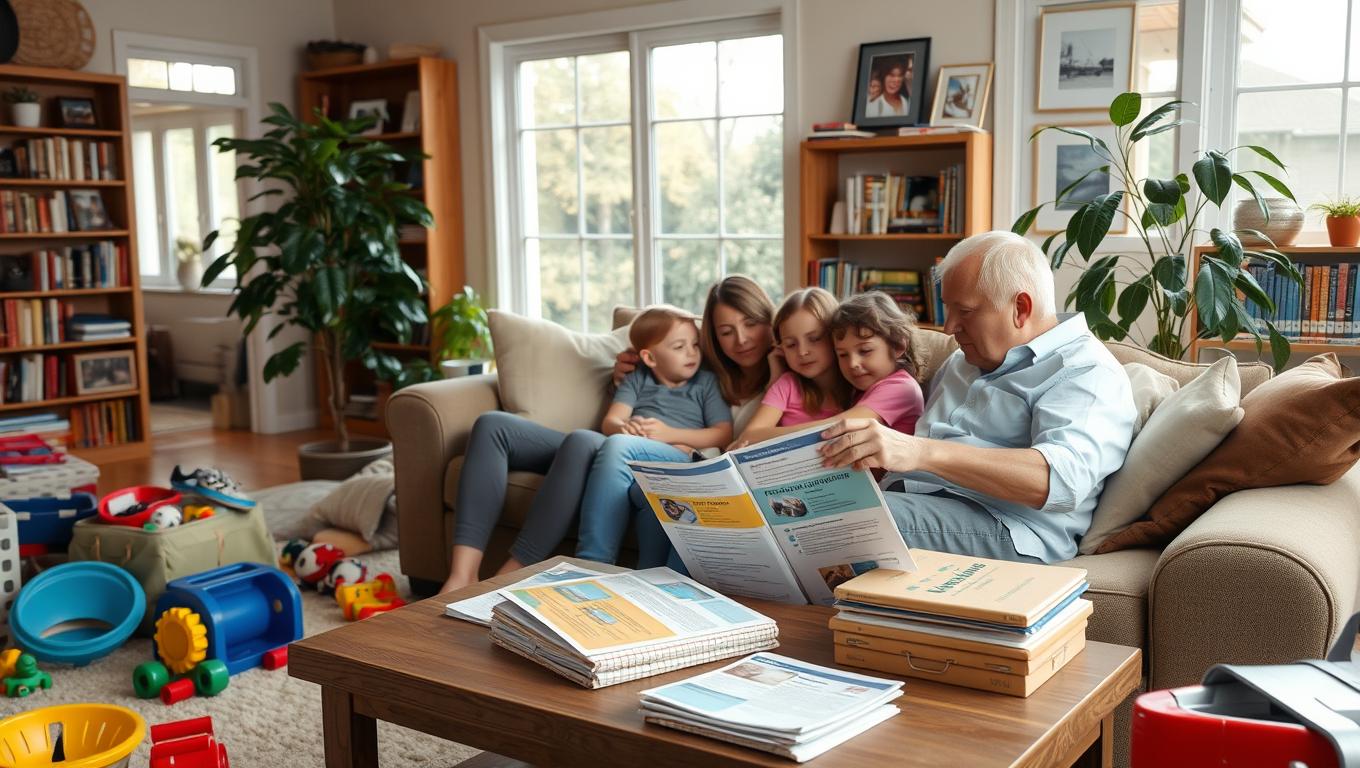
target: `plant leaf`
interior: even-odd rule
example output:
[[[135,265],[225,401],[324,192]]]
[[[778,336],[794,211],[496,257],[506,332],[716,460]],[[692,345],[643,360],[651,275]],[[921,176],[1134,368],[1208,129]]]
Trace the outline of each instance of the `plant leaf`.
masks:
[[[1216,335],[1217,330],[1226,318],[1232,290],[1232,285],[1221,278],[1216,269],[1214,259],[1204,259],[1194,284],[1194,294],[1204,335]]]
[[[1237,270],[1244,259],[1243,247],[1239,239],[1235,234],[1216,228],[1211,228],[1210,233],[1211,240],[1218,249],[1218,256],[1225,264],[1231,264],[1233,270]],[[1214,260],[1214,256],[1206,256],[1206,260]]]
[[[1090,202],[1088,212],[1084,215],[1080,224],[1077,245],[1079,252],[1088,259],[1094,254],[1107,234],[1124,194],[1121,189],[1105,195],[1099,196]]]
[[[1204,156],[1193,164],[1192,171],[1201,192],[1217,206],[1220,206],[1230,191],[1232,172],[1225,156],[1213,150],[1206,151]]]
[[[1068,194],[1084,181],[1088,177],[1094,173],[1101,173],[1108,174],[1109,170],[1109,165],[1104,165],[1099,167],[1090,169],[1060,191],[1054,202],[1055,205],[1065,201]],[[1090,202],[1088,201],[1077,201],[1080,202]]]
[[[1146,274],[1138,280],[1124,288],[1118,299],[1117,308],[1120,319],[1119,324],[1126,332],[1142,313],[1148,302],[1152,287],[1152,280],[1151,275]]]
[[[1291,352],[1290,342],[1278,330],[1273,323],[1267,319],[1266,323],[1268,331],[1274,367],[1276,373],[1282,372],[1288,362]]]
[[[1277,192],[1286,197],[1297,204],[1297,200],[1291,190],[1281,181],[1277,178],[1263,171],[1255,170],[1250,170],[1243,173],[1253,173],[1259,176]]]
[[[1151,127],[1187,102],[1178,100],[1166,103],[1155,109],[1135,125],[1130,134],[1130,140],[1135,142],[1142,138]]]
[[[1025,235],[1033,225],[1044,203],[1022,214],[1012,225],[1011,231],[1019,235]]]
[[[1145,197],[1152,203],[1173,205],[1183,196],[1179,183],[1174,179],[1155,179],[1149,178],[1144,181],[1143,189]]]
[[[1263,198],[1247,178],[1240,174],[1232,174],[1232,181],[1247,191],[1255,200],[1266,222],[1269,223],[1270,219],[1270,212]]]
[[[1285,165],[1269,150],[1258,145],[1242,145],[1234,149],[1241,148],[1249,149],[1270,162],[1282,170],[1287,170]]]
[[[1141,111],[1142,103],[1142,95],[1137,92],[1128,92],[1118,95],[1111,103],[1108,111],[1112,123],[1116,126],[1121,127],[1129,124],[1136,120]]]

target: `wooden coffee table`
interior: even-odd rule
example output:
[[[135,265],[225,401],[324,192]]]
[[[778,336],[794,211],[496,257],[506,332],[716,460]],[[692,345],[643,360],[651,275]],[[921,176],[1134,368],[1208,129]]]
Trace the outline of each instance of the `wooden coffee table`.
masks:
[[[582,768],[696,766],[791,766],[793,761],[645,723],[638,709],[638,691],[715,668],[720,662],[591,691],[491,644],[485,628],[443,616],[444,604],[512,583],[559,562],[574,562],[603,570],[598,564],[560,558],[299,641],[290,647],[290,675],[321,684],[327,767],[377,765],[376,720],[384,720],[487,751],[466,764],[578,766]],[[1089,641],[1085,650],[1027,700],[909,678],[899,705],[902,713],[814,760],[815,766],[993,766],[1112,765],[1113,712],[1140,682],[1140,649]],[[742,601],[780,624],[780,654],[833,667],[829,608]]]

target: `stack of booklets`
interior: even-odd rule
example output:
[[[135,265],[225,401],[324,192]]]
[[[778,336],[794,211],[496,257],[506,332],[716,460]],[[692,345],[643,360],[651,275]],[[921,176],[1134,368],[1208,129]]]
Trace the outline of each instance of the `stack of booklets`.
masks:
[[[665,567],[500,590],[503,601],[492,608],[490,640],[585,687],[594,689],[699,664],[777,647],[777,623]]]
[[[813,133],[808,136],[808,140],[817,140],[855,138],[873,138],[878,135],[872,131],[860,130],[854,123],[839,121],[813,123]]]
[[[1089,601],[1078,599],[1088,586],[1084,569],[994,560],[913,549],[914,571],[873,570],[836,587],[838,614],[831,619],[837,663],[1023,697],[1033,693],[1084,648],[1086,623],[1093,609]]]
[[[108,315],[98,314],[78,314],[71,317],[67,322],[68,335],[71,340],[80,341],[89,341],[106,339],[123,338],[131,335],[131,324],[128,320]]]
[[[803,763],[898,714],[899,709],[890,703],[901,696],[903,683],[815,665],[771,653],[759,653],[708,673],[640,692],[642,713],[648,722],[775,754]]]

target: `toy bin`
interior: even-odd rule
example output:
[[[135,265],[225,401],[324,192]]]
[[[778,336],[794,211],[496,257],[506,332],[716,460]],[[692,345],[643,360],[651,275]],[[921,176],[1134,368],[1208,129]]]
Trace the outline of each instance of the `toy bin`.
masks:
[[[11,647],[12,643],[8,620],[10,611],[21,587],[21,579],[18,528],[18,517],[4,504],[0,504],[0,649]]]
[[[39,497],[24,499],[9,499],[4,502],[16,514],[19,525],[19,541],[22,556],[26,556],[65,551],[72,537],[74,525],[79,520],[95,515],[97,510],[97,498],[91,493],[76,493],[67,498]]]
[[[142,717],[130,709],[108,704],[72,704],[39,708],[0,720],[0,766],[7,768],[37,768],[45,766],[60,766],[64,768],[113,768],[127,765],[130,755],[145,737],[146,725]]]

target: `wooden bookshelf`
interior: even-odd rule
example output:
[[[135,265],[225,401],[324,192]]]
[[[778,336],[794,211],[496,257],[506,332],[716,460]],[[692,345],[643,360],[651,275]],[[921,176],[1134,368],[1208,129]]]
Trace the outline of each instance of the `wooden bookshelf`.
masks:
[[[390,117],[379,133],[369,137],[426,154],[420,169],[422,185],[411,193],[421,199],[433,214],[434,225],[419,238],[404,238],[398,243],[404,259],[426,278],[429,288],[426,296],[430,312],[448,302],[465,285],[457,81],[456,62],[437,58],[417,58],[312,71],[299,76],[299,113],[308,118],[320,107],[331,119],[348,117],[350,104],[356,100],[385,99]],[[352,394],[381,396],[379,383],[361,365],[348,366],[345,378]],[[430,344],[399,344],[394,341],[374,343],[375,348],[404,357],[423,357],[437,364]],[[419,91],[420,118],[416,131],[400,131],[407,92]],[[346,420],[353,433],[386,437],[386,429],[380,415],[377,419],[351,417]],[[317,360],[318,402],[325,403],[329,397],[328,381]],[[322,426],[330,427],[329,411],[321,409]]]
[[[924,290],[932,265],[958,241],[991,228],[992,135],[968,131],[964,133],[859,139],[809,140],[801,144],[800,158],[801,284],[817,285],[816,264],[825,259],[840,259],[867,268],[921,271]],[[829,229],[833,206],[846,196],[846,179],[858,173],[933,176],[952,165],[962,165],[958,232],[871,234],[830,234]],[[921,318],[923,324],[937,319],[928,316]]]
[[[35,270],[31,270],[32,289],[0,290],[0,300],[55,300],[79,313],[101,313],[125,319],[131,323],[130,337],[87,341],[57,341],[0,348],[0,359],[16,366],[24,354],[57,355],[58,365],[66,368],[67,390],[60,396],[32,402],[3,402],[0,411],[5,417],[40,412],[53,412],[65,419],[90,404],[109,403],[123,409],[123,402],[132,401],[127,441],[88,448],[69,447],[71,453],[96,463],[148,457],[151,451],[145,332],[136,243],[135,204],[130,176],[132,166],[126,81],[121,76],[0,64],[0,90],[22,85],[37,91],[43,102],[43,124],[37,128],[0,124],[0,148],[12,150],[36,141],[73,141],[105,143],[116,174],[116,179],[79,180],[58,178],[0,177],[0,192],[46,195],[82,189],[99,195],[112,228],[94,231],[0,233],[0,254],[7,263],[24,263],[24,256],[48,249],[64,255],[65,249],[108,240],[124,252],[122,283],[114,287],[42,289]],[[136,382],[132,388],[94,394],[77,394],[72,356],[86,351],[132,349]],[[93,102],[97,127],[76,128],[60,127],[57,97],[86,98]],[[5,111],[0,120],[7,122],[11,116]]]

